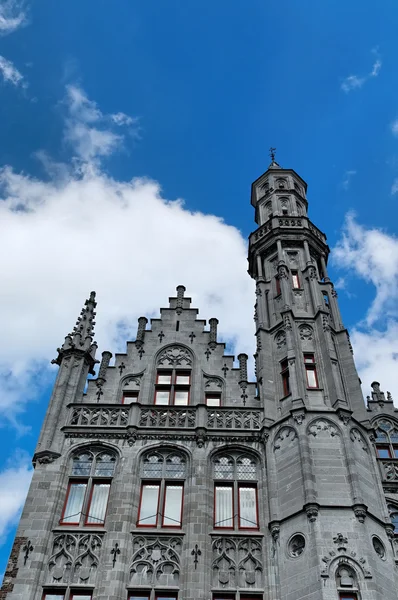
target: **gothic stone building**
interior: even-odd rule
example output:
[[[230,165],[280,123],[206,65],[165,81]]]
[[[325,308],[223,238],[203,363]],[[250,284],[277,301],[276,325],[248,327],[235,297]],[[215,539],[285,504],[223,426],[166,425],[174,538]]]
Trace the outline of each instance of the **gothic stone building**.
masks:
[[[33,461],[35,470],[5,575],[1,600],[398,600],[398,415],[389,392],[386,397],[376,382],[365,406],[347,331],[342,323],[336,293],[326,271],[329,251],[325,236],[307,217],[306,184],[294,170],[283,169],[273,160],[267,171],[253,183],[251,199],[258,227],[249,237],[249,273],[256,282],[255,328],[257,344],[255,357],[256,381],[248,382],[247,355],[239,354],[237,365],[217,337],[217,319],[201,320],[182,286],[156,319],[139,318],[137,337],[110,366],[111,352],[103,351],[97,377],[87,381],[88,374],[94,375],[96,347],[93,336],[96,301],[92,292],[71,334],[67,335],[54,363],[60,367]]]

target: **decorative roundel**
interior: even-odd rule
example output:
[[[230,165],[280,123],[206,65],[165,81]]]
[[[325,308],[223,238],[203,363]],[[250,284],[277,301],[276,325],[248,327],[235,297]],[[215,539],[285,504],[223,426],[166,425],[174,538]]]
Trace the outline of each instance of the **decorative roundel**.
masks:
[[[384,545],[380,539],[378,537],[374,536],[372,540],[373,547],[378,556],[382,559],[385,560],[385,549]]]
[[[296,534],[288,541],[288,552],[290,556],[294,558],[298,557],[303,554],[306,544],[304,536],[301,534]]]

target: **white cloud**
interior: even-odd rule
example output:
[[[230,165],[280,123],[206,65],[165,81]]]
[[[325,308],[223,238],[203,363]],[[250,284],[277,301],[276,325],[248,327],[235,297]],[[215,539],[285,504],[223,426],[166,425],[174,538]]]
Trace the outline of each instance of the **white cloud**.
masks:
[[[398,178],[396,178],[393,182],[391,189],[391,194],[394,195],[398,193]]]
[[[347,93],[355,89],[359,89],[371,78],[378,77],[382,64],[381,57],[380,59],[378,48],[373,48],[372,52],[376,57],[371,70],[366,76],[350,75],[344,79],[341,84],[341,89]]]
[[[45,360],[47,364],[73,325],[84,301],[91,289],[96,289],[98,298],[97,337],[101,349],[124,350],[126,337],[135,338],[137,318],[142,314],[156,316],[178,284],[184,284],[202,318],[219,317],[219,335],[236,343],[237,351],[254,353],[254,327],[250,308],[254,303],[254,285],[247,272],[246,241],[235,227],[229,226],[216,216],[189,211],[181,200],[169,200],[163,196],[159,184],[149,179],[136,179],[126,182],[116,181],[95,169],[79,169],[77,173],[55,169],[52,181],[43,181],[14,172],[9,166],[0,171],[0,219],[2,226],[0,241],[0,268],[3,292],[0,296],[0,326],[2,341],[0,348],[0,412],[7,418],[18,419],[26,404],[41,386],[36,376],[48,377],[48,371],[39,370]],[[84,120],[83,126],[89,128],[100,120],[100,111],[79,89],[68,90],[69,121]],[[78,154],[92,162],[102,150],[94,143],[86,150],[80,138],[74,138]],[[123,339],[118,337],[123,323]]]
[[[26,14],[23,8],[24,3],[18,0],[0,0],[0,34],[8,34],[13,32],[24,24],[26,23]]]
[[[0,56],[0,72],[2,75],[5,82],[9,82],[16,86],[22,85],[23,80],[23,76],[14,65],[13,63],[2,56]]]
[[[8,529],[17,522],[25,500],[29,487],[33,471],[31,465],[30,459],[25,452],[17,451],[12,458],[8,462],[5,469],[0,472],[0,487],[1,491],[0,498],[0,544],[4,542]]]
[[[116,124],[120,126],[125,125],[129,126],[137,122],[137,119],[130,116],[122,112],[119,112],[114,114],[110,115],[111,120]]]
[[[354,170],[347,170],[346,172],[345,170],[344,178],[342,182],[342,186],[344,190],[348,190],[349,189],[352,177],[354,177],[355,176],[357,172]]]
[[[398,327],[397,313],[398,291],[398,239],[379,229],[365,227],[358,223],[353,215],[349,214],[346,219],[341,238],[331,254],[337,267],[346,270],[349,277],[355,276],[374,286],[376,294],[364,320],[357,323],[351,332],[351,338],[355,354],[355,358],[363,384],[365,393],[369,393],[371,381],[380,381],[383,389],[391,391],[398,402],[398,353],[397,349]]]

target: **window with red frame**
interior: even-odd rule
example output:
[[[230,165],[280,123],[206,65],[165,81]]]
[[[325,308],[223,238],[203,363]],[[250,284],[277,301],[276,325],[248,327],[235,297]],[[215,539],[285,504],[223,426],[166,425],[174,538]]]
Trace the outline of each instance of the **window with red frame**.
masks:
[[[376,445],[377,456],[380,458],[388,458],[386,459],[392,458],[391,452],[389,446],[384,446]]]
[[[129,600],[150,600],[150,593],[148,593],[139,591],[137,592],[131,592],[129,595]]]
[[[314,354],[304,354],[304,363],[306,374],[307,388],[319,388],[315,359]]]
[[[105,521],[111,483],[116,463],[116,457],[113,452],[100,450],[85,450],[72,457],[72,467],[65,500],[60,521],[60,525],[103,526]]]
[[[155,593],[155,600],[177,600],[177,594],[171,593]]]
[[[188,405],[190,393],[191,375],[190,371],[174,370],[159,370],[157,374],[155,390],[155,396],[154,403],[157,405]]]
[[[52,590],[48,591],[45,591],[42,596],[43,600],[64,600],[65,596],[65,591],[57,590]]]
[[[281,375],[283,392],[283,396],[287,396],[291,393],[290,384],[290,377],[288,361],[289,360],[285,359],[280,363],[281,367]]]
[[[139,391],[127,391],[123,392],[122,399],[122,404],[129,404],[133,403],[138,402]]]
[[[291,272],[293,288],[295,289],[299,289],[300,287],[300,283],[299,276],[297,271],[293,271]]]
[[[174,452],[151,451],[142,457],[141,468],[141,474],[142,480],[137,523],[137,527],[150,527],[181,528],[182,522],[184,479],[186,475],[186,464],[185,459],[181,454]]]
[[[72,591],[70,595],[70,600],[91,600],[92,596],[92,594],[91,592],[81,591]]]
[[[339,600],[357,600],[358,598],[357,594],[347,593],[344,592],[339,594]]]
[[[276,293],[276,297],[277,296],[281,294],[281,286],[280,279],[277,275],[275,278]]]
[[[217,407],[221,406],[221,394],[219,393],[206,393],[205,396],[205,401],[207,406],[213,407]]]
[[[214,460],[213,469],[215,482],[214,491],[214,527],[218,529],[258,529],[257,469],[256,461],[250,456],[232,453],[217,456]]]

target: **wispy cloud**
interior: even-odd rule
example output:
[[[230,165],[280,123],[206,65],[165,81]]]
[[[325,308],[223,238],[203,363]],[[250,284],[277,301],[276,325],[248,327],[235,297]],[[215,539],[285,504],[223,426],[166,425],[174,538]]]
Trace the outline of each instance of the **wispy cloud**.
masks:
[[[345,172],[344,177],[341,185],[344,190],[348,190],[349,189],[352,178],[356,175],[357,172],[354,170],[348,170],[346,171]]]
[[[369,79],[377,77],[379,74],[382,64],[381,58],[379,54],[378,48],[374,48],[371,52],[375,55],[375,59],[371,71],[367,74],[363,76],[359,76],[354,74],[348,76],[343,80],[341,84],[341,88],[344,92],[348,93],[353,90],[360,89]]]
[[[26,13],[24,9],[24,3],[19,0],[0,0],[0,35],[5,35],[13,32],[26,23]]]
[[[15,86],[19,86],[26,87],[26,83],[24,81],[24,77],[14,65],[11,61],[8,60],[4,57],[0,55],[0,72],[5,82],[13,84]]]
[[[17,451],[4,470],[0,471],[0,487],[2,491],[0,498],[0,545],[4,542],[8,529],[17,522],[21,510],[23,506],[30,483],[33,471],[29,457],[24,451]]]

